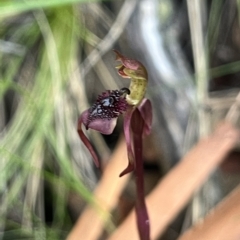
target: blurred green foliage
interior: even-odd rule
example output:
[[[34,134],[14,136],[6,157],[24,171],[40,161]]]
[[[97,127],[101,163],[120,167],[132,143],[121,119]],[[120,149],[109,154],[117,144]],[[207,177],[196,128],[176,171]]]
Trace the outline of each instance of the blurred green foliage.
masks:
[[[51,0],[43,1],[5,1],[0,3],[0,45],[1,49],[0,56],[1,61],[0,72],[0,100],[3,107],[1,118],[3,126],[0,142],[0,188],[1,204],[0,213],[1,217],[0,224],[1,231],[5,231],[3,239],[18,239],[26,235],[35,239],[63,239],[72,225],[67,207],[69,192],[73,192],[88,201],[93,201],[91,193],[82,181],[81,166],[77,168],[74,161],[71,143],[77,138],[76,127],[76,121],[80,110],[76,101],[70,92],[69,81],[78,64],[81,41],[85,41],[85,31],[81,24],[81,4],[90,1],[65,0],[59,1]],[[51,199],[52,211],[51,223],[46,224],[46,216],[45,202],[48,196],[44,196],[46,184],[51,189],[52,195]],[[83,160],[85,155],[81,152]]]

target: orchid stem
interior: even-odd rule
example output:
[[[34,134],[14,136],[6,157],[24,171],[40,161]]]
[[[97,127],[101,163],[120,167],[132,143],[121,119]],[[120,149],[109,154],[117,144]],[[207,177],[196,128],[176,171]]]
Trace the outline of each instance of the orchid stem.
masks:
[[[142,147],[142,135],[144,123],[144,121],[138,111],[135,111],[134,115],[135,115],[138,122],[137,124],[138,126],[138,131],[134,131],[133,134],[133,142],[135,158],[136,162],[135,167],[136,165],[135,172],[136,180],[137,194],[136,209],[138,230],[140,237],[141,240],[149,240],[150,238],[150,228],[149,219],[145,202],[144,187],[144,173],[143,168]]]

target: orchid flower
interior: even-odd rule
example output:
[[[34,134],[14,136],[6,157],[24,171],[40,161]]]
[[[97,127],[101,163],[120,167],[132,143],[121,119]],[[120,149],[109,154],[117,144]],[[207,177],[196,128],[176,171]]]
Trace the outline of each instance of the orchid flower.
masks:
[[[87,131],[89,128],[97,131],[103,134],[111,134],[116,126],[117,119],[119,115],[124,114],[124,133],[127,145],[128,161],[127,167],[120,173],[120,177],[130,172],[134,172],[136,176],[137,198],[136,203],[137,223],[139,234],[141,240],[150,240],[150,230],[148,214],[145,203],[144,192],[143,166],[142,151],[142,138],[150,133],[152,122],[152,108],[150,100],[144,98],[146,90],[148,78],[146,69],[139,61],[127,58],[117,51],[113,50],[116,54],[116,60],[120,62],[120,65],[116,67],[119,75],[124,78],[129,78],[131,81],[129,88],[123,88],[119,90],[108,90],[99,95],[93,106],[82,113],[78,121],[78,133],[82,141],[88,149],[92,156],[97,167],[99,167],[99,160],[90,142],[82,130],[82,125],[84,125]]]

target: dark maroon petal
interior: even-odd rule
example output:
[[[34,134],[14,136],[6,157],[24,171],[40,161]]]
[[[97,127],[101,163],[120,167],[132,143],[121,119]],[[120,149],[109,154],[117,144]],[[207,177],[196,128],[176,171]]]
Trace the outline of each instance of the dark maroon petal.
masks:
[[[131,78],[131,77],[127,75],[124,71],[125,67],[122,65],[119,67],[115,67],[119,70],[117,71],[120,76],[124,78]]]
[[[128,161],[128,166],[123,170],[119,176],[121,177],[128,173],[133,172],[135,167],[133,151],[132,152],[131,130],[130,132],[131,126],[131,121],[132,115],[135,109],[135,108],[131,107],[130,105],[126,112],[124,116],[124,133],[127,147]]]
[[[89,128],[95,130],[103,134],[108,135],[112,133],[116,125],[117,119],[118,118],[110,118],[112,119],[104,118],[97,118],[93,120],[89,121],[89,114],[90,116],[89,108],[82,113],[80,118],[81,118],[83,124],[84,124],[87,130]]]
[[[116,59],[117,61],[121,61],[123,65],[127,68],[131,69],[132,70],[136,70],[143,67],[143,66],[139,61],[132,59],[129,58],[122,55],[119,51],[115,50],[113,50],[116,54]]]
[[[149,219],[145,202],[144,187],[144,173],[143,168],[142,147],[142,137],[145,123],[144,120],[141,115],[140,111],[137,108],[133,113],[131,121],[131,125],[133,132],[133,143],[134,147],[135,163],[135,170],[136,178],[135,176],[136,182],[137,192],[136,207],[137,223],[139,235],[141,240],[149,240],[150,238],[150,228]]]
[[[138,107],[139,113],[140,111],[141,116],[144,121],[144,131],[143,129],[144,135],[149,135],[151,131],[152,123],[152,117],[153,119],[152,112],[152,105],[149,99],[144,98]]]
[[[146,70],[142,63],[136,60],[132,59],[129,58],[122,55],[119,51],[115,50],[113,50],[116,54],[116,60],[121,62],[123,64],[120,66],[116,68],[119,68],[118,72],[120,76],[125,77],[123,78],[128,78],[127,75],[128,75],[124,70],[126,69],[131,70],[136,73],[134,74],[137,76],[142,77],[146,79],[148,78],[148,75]]]
[[[99,165],[99,160],[90,142],[82,130],[82,118],[80,117],[78,121],[78,133],[80,138],[84,144],[88,149],[93,158],[94,162],[97,167],[99,167],[100,163]]]
[[[78,121],[78,132],[81,139],[90,152],[95,162],[96,166],[99,166],[99,161],[95,152],[90,142],[82,130],[82,123],[86,129],[90,128],[99,132],[107,135],[112,133],[116,125],[117,117],[125,111],[126,111],[128,105],[125,96],[130,93],[130,90],[126,88],[123,88],[119,90],[108,91],[104,92],[100,95],[98,97],[96,101],[92,107],[84,111],[81,115]]]

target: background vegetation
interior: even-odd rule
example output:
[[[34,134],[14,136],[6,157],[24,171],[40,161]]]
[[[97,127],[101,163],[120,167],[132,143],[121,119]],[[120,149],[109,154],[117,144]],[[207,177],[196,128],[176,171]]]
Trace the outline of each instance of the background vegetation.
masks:
[[[170,170],[189,150],[199,139],[211,133],[218,122],[222,120],[234,102],[239,90],[240,50],[239,1],[213,0],[209,1],[191,0],[187,1],[163,0],[90,1],[76,0],[61,0],[15,1],[0,1],[0,172],[0,235],[2,239],[65,239],[87,203],[98,203],[92,193],[97,183],[101,180],[102,172],[94,167],[90,155],[78,138],[76,127],[78,116],[96,99],[97,95],[106,89],[118,89],[129,84],[116,75],[114,57],[111,51],[114,47],[126,55],[139,60],[147,67],[149,74],[148,96],[153,102],[155,116],[152,136],[145,141],[145,153],[146,192],[150,192],[158,180]],[[208,181],[188,205],[186,210],[179,215],[165,233],[163,239],[176,239],[179,234],[203,216],[239,182],[239,177],[231,172],[223,173],[219,170]],[[104,170],[122,132],[121,122],[112,136],[105,137],[89,131],[89,136],[102,160],[102,170]],[[105,217],[107,233],[111,232],[128,213],[134,201],[130,179],[113,217]],[[228,120],[238,124],[238,109],[234,108],[233,115],[228,115]],[[99,215],[105,216],[102,207],[97,205]],[[234,149],[234,156],[238,156],[238,150]]]

